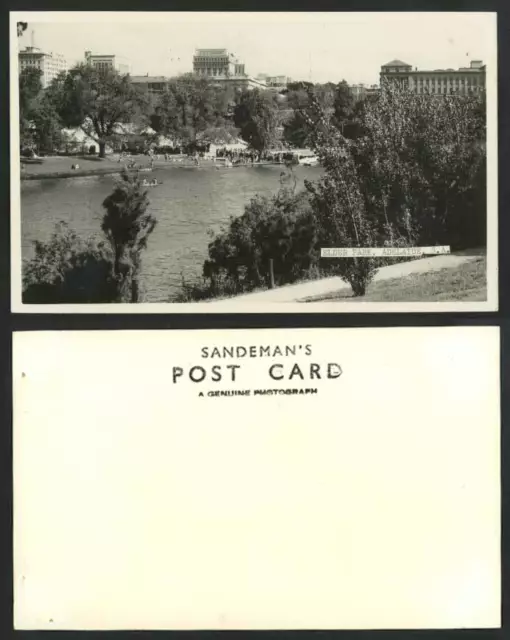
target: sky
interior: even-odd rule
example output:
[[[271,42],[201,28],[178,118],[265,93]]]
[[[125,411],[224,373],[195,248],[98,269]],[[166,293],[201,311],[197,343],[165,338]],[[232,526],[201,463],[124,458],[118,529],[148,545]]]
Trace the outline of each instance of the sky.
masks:
[[[170,76],[191,71],[194,48],[226,48],[244,62],[247,74],[285,75],[298,80],[378,84],[380,66],[396,58],[420,69],[456,68],[469,65],[471,59],[480,59],[489,65],[495,56],[496,20],[494,14],[480,13],[273,13],[200,13],[40,12],[11,14],[13,21],[28,21],[28,28],[17,44],[23,48],[33,42],[39,48],[64,55],[70,65],[84,60],[84,51],[89,50],[94,54],[114,54],[128,58],[132,75],[161,75]]]

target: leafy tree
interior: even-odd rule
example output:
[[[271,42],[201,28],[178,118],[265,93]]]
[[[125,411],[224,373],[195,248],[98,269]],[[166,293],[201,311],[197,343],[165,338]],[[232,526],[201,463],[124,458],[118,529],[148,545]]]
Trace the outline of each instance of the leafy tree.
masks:
[[[459,249],[485,244],[486,195],[485,174],[485,113],[484,96],[443,96],[417,95],[396,87],[387,87],[376,101],[365,103],[363,122],[363,145],[354,145],[352,149],[361,171],[368,172],[372,179],[367,192],[372,191],[372,198],[384,205],[385,215],[391,224],[403,234],[411,224],[420,242],[427,244],[445,244]]]
[[[114,69],[101,70],[85,64],[79,64],[68,72],[57,95],[59,99],[57,110],[65,125],[69,127],[81,127],[85,134],[97,142],[99,146],[99,157],[105,157],[106,144],[115,139],[119,125],[130,123],[137,119],[142,120],[149,100],[144,92],[132,85],[128,75],[121,75]]]
[[[303,90],[306,92],[309,89],[313,88],[314,84],[312,82],[306,81],[294,81],[289,83],[288,82],[287,88],[288,92]]]
[[[334,98],[334,116],[336,123],[343,131],[344,135],[349,137],[349,125],[351,125],[354,119],[355,113],[355,101],[348,84],[344,81],[341,81],[336,87]]]
[[[305,185],[310,193],[320,240],[322,247],[367,247],[376,246],[378,237],[376,222],[367,208],[361,183],[363,179],[343,137],[330,121],[323,117],[314,133],[314,146],[326,173],[316,184],[306,181]],[[377,261],[370,258],[340,258],[334,263],[330,262],[328,266],[335,266],[338,274],[351,285],[354,296],[365,296],[367,286],[373,278],[377,270]]]
[[[28,68],[23,70],[19,77],[20,115],[20,138],[22,147],[34,147],[39,151],[51,152],[60,146],[63,140],[62,123],[56,109],[57,102],[56,94],[58,83],[57,78],[46,90],[42,89],[41,78],[41,70]]]
[[[30,304],[44,303],[48,304],[65,303],[73,304],[84,303],[105,303],[114,301],[116,296],[116,283],[112,275],[112,256],[106,244],[91,238],[86,241],[81,240],[73,230],[64,222],[60,222],[48,242],[35,241],[35,256],[23,267],[23,302]]]
[[[17,36],[20,37],[21,37],[26,30],[28,26],[28,24],[27,22],[23,22],[19,21],[21,22],[17,22]]]
[[[306,183],[311,195],[323,246],[355,247],[382,246],[449,245],[454,249],[478,246],[485,243],[485,125],[481,97],[416,95],[398,87],[390,86],[376,100],[365,102],[361,111],[361,135],[351,140],[343,136],[334,120],[322,111],[318,102],[312,105],[316,112],[313,122],[313,143],[326,173],[315,185]],[[352,284],[354,295],[363,295],[367,285],[381,261],[364,259],[338,259],[338,273]]]
[[[300,83],[292,83],[292,89],[289,89],[287,96],[287,103],[293,110],[293,116],[283,124],[284,130],[283,136],[286,141],[293,146],[300,147],[308,146],[310,142],[310,138],[314,124],[313,112],[311,110],[312,101],[320,105],[323,112],[329,114],[333,113],[335,102],[336,85],[332,83],[316,84],[302,82]]]
[[[151,126],[157,132],[174,138],[182,145],[192,150],[201,142],[214,138],[221,137],[222,130],[227,138],[236,137],[237,133],[228,116],[228,112],[233,96],[230,90],[223,87],[216,86],[204,78],[199,78],[192,74],[185,74],[171,80],[166,90],[160,98],[150,119]]]
[[[20,141],[22,146],[27,147],[33,146],[34,142],[34,130],[33,119],[37,109],[38,99],[42,89],[42,83],[41,81],[42,73],[39,69],[31,68],[27,68],[22,70],[19,76],[19,115]]]
[[[278,102],[274,94],[256,89],[242,93],[234,111],[234,125],[240,129],[241,137],[252,146],[251,147],[260,153],[274,146],[278,138],[277,129],[280,123]]]
[[[113,271],[117,286],[117,302],[139,302],[139,280],[142,251],[146,248],[148,239],[155,227],[157,222],[154,216],[147,211],[148,205],[147,190],[143,189],[139,176],[130,174],[124,171],[113,192],[104,200],[103,205],[106,211],[101,227],[109,242],[113,253]]]
[[[293,147],[302,148],[307,146],[311,133],[310,128],[306,119],[300,111],[296,110],[290,119],[283,124],[283,137],[285,141]]]

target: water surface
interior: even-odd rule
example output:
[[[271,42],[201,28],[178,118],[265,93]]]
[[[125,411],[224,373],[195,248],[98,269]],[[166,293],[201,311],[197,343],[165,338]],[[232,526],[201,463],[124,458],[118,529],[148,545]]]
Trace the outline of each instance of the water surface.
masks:
[[[188,279],[201,274],[203,261],[206,257],[210,234],[219,231],[231,216],[242,215],[246,203],[257,194],[271,195],[279,190],[282,166],[267,166],[218,169],[213,166],[197,167],[172,167],[156,169],[146,177],[164,182],[161,186],[149,190],[150,210],[159,222],[149,239],[147,249],[143,256],[142,285],[145,302],[167,302],[180,286],[183,276]],[[116,177],[110,175],[75,178],[22,181],[21,194],[22,258],[29,259],[33,254],[33,240],[49,240],[58,221],[64,220],[81,236],[99,235],[103,213],[102,202],[113,188]],[[295,167],[298,189],[302,188],[305,178],[312,180],[319,178],[322,169],[313,167]]]

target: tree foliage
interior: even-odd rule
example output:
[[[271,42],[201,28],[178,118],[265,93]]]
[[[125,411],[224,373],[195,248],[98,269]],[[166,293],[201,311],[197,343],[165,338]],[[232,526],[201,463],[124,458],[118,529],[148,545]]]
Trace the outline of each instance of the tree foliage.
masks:
[[[295,193],[290,180],[286,180],[286,176],[282,176],[281,187],[278,193],[272,197],[256,196],[247,204],[243,215],[237,218],[232,217],[227,227],[213,239],[209,246],[209,258],[204,264],[203,276],[209,281],[208,289],[211,296],[226,290],[232,293],[238,293],[269,285],[269,261],[273,262],[275,281],[279,285],[289,283],[307,275],[316,263],[318,258],[317,232],[307,192]]]
[[[260,153],[274,146],[278,139],[278,128],[280,124],[280,116],[277,98],[273,93],[254,89],[242,93],[234,111],[234,125],[239,128],[242,138],[254,149]]]
[[[365,102],[361,111],[362,135],[348,141],[341,133],[336,122],[325,114],[318,103],[312,104],[315,111],[313,144],[326,173],[315,185],[307,183],[325,246],[355,247],[382,246],[450,245],[453,250],[485,244],[485,130],[483,97],[416,95],[398,87],[387,87],[376,100]],[[379,262],[367,259],[343,259],[338,261],[339,274],[350,282],[355,294],[362,295]]]
[[[20,141],[22,147],[32,147],[34,143],[34,130],[33,119],[37,109],[39,96],[42,90],[42,83],[41,81],[42,73],[39,69],[31,68],[27,68],[22,70],[19,76],[19,117]]]
[[[62,221],[57,226],[55,231],[47,242],[35,241],[35,256],[23,267],[23,302],[28,304],[47,303],[67,303],[71,304],[88,303],[103,303],[112,302],[116,297],[116,283],[113,277],[111,253],[106,243],[91,239],[84,241]]]
[[[62,124],[55,107],[55,102],[51,87],[43,90],[41,80],[42,74],[39,69],[27,68],[20,73],[19,82],[20,143],[23,149],[35,149],[39,152],[50,152],[62,142]]]
[[[171,79],[165,91],[158,100],[150,119],[151,126],[155,131],[175,139],[180,144],[191,150],[199,143],[209,142],[215,139],[224,137],[229,138],[236,137],[237,132],[228,117],[229,108],[233,97],[231,90],[213,84],[204,78],[199,78],[192,74],[185,74],[176,78]]]
[[[58,113],[67,127],[81,127],[85,134],[98,143],[100,157],[104,157],[107,144],[115,139],[118,133],[118,125],[130,124],[137,120],[143,120],[148,103],[148,99],[144,92],[140,90],[131,83],[128,75],[122,75],[113,69],[101,70],[86,64],[79,64],[70,70],[65,77],[58,93]]]
[[[312,108],[312,104],[320,105],[321,112],[333,118],[338,127],[344,128],[344,135],[350,136],[352,129],[350,128],[354,119],[354,109],[355,103],[348,85],[344,80],[336,85],[332,83],[315,84],[303,82],[290,84],[287,94],[287,103],[294,113],[284,125],[284,139],[291,145],[297,147],[308,146],[311,142],[311,136],[315,126],[316,110]]]
[[[143,189],[139,176],[130,174],[124,170],[113,192],[104,200],[103,205],[106,211],[102,223],[101,228],[109,242],[113,253],[113,267],[114,275],[118,285],[118,291],[117,302],[139,302],[139,281],[142,251],[146,248],[148,239],[155,227],[157,222],[156,218],[147,210],[149,202],[146,189]]]

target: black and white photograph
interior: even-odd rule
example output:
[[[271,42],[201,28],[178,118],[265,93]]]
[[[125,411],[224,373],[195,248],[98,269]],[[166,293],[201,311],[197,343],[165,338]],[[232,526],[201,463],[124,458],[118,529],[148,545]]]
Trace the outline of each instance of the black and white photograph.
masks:
[[[20,312],[287,312],[488,311],[497,309],[497,14],[468,12],[329,13],[205,12],[11,12],[11,198],[12,310]]]

